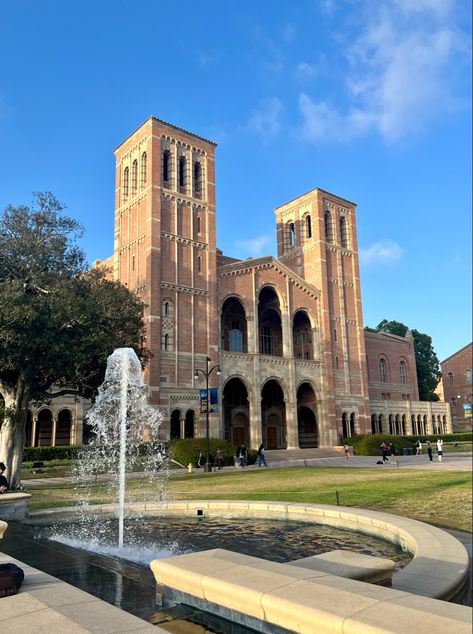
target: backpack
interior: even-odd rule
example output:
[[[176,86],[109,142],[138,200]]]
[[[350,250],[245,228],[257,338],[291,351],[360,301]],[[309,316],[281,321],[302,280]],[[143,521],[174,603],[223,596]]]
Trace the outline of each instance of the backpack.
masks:
[[[4,564],[0,564],[0,598],[3,597],[13,595],[17,593],[24,579],[24,574],[23,570],[13,563],[8,563]]]

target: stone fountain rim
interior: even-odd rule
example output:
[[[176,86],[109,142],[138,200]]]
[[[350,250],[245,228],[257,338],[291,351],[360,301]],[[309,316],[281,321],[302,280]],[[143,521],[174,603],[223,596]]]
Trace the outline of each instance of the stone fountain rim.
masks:
[[[197,511],[208,517],[240,518],[259,517],[266,519],[292,520],[348,529],[380,538],[399,545],[413,554],[413,559],[400,571],[393,574],[392,587],[399,590],[450,601],[459,596],[468,580],[469,570],[469,555],[462,543],[453,536],[441,529],[419,521],[386,513],[351,507],[291,502],[231,500],[180,500],[172,502],[146,503],[135,503],[127,506],[128,511],[152,515],[183,517],[197,517]],[[31,512],[30,517],[49,516],[66,512],[73,513],[77,506]],[[109,514],[115,510],[115,504],[89,506],[89,512]]]

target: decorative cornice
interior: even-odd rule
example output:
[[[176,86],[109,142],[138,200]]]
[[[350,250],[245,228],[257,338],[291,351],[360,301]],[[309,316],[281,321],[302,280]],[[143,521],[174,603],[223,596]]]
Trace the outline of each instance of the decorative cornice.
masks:
[[[207,244],[193,240],[192,239],[165,232],[161,232],[161,237],[165,238],[171,241],[186,245],[187,246],[191,245],[192,246],[202,250],[207,250],[208,246]]]
[[[203,289],[199,289],[181,285],[171,284],[173,283],[161,282],[161,288],[194,295],[203,296],[208,296],[208,291]]]
[[[133,247],[137,244],[144,241],[146,236],[142,235],[123,246],[119,249],[120,254],[121,253]]]

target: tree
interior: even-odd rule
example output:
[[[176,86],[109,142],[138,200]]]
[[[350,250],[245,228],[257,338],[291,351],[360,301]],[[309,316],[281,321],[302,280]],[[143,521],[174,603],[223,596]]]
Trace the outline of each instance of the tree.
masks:
[[[106,279],[105,270],[87,268],[84,253],[74,242],[83,230],[75,220],[62,215],[64,208],[51,193],[36,194],[33,206],[7,207],[0,218],[0,394],[3,398],[4,419],[0,431],[0,460],[5,462],[11,488],[17,488],[20,482],[20,470],[24,446],[27,412],[30,402],[50,400],[69,392],[90,398],[103,379],[107,357],[116,347],[133,347],[142,361],[146,362],[149,354],[144,347],[143,305],[139,299],[120,283]]]
[[[429,401],[438,401],[438,397],[435,393],[435,389],[441,377],[439,360],[433,348],[431,337],[412,328],[411,332],[414,342],[416,365],[420,400]],[[375,328],[364,327],[367,332],[385,332],[404,337],[410,328],[400,322],[383,319]]]

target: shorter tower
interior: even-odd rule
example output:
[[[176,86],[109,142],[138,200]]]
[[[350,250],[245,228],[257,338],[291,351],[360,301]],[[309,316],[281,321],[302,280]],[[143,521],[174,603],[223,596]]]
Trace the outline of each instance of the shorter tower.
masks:
[[[328,423],[331,430],[338,431],[337,421],[343,420],[343,434],[366,433],[370,428],[368,387],[363,325],[355,214],[356,205],[352,202],[323,190],[316,188],[276,209],[278,258],[305,280],[320,291],[321,311],[321,340],[324,368],[324,392],[327,396]]]

